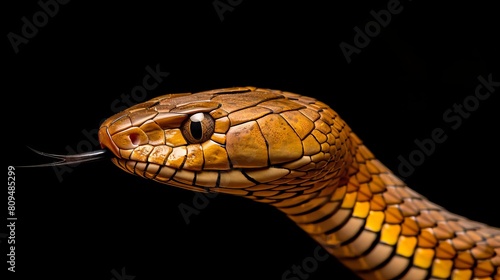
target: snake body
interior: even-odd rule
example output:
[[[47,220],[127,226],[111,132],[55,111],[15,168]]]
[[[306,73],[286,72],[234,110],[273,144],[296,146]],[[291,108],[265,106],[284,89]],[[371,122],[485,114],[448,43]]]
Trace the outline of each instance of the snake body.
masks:
[[[500,229],[476,222],[449,212],[412,190],[375,157],[337,113],[327,105],[315,99],[289,92],[251,87],[236,87],[193,93],[164,95],[134,106],[107,119],[99,128],[99,137],[102,147],[111,150],[114,155],[112,161],[124,171],[165,184],[194,191],[232,194],[272,205],[284,213],[332,255],[363,279],[500,279]]]

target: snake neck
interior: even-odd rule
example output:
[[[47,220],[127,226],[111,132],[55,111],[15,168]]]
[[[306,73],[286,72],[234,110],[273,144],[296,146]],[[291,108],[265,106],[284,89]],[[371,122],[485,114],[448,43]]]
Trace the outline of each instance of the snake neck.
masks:
[[[412,190],[379,161],[374,156],[352,132],[347,143],[352,147],[344,159],[345,165],[338,176],[319,182],[317,191],[299,196],[277,207],[320,244],[323,248],[364,279],[472,279],[477,276],[483,279],[500,279],[500,230],[483,224],[471,221],[449,212]]]

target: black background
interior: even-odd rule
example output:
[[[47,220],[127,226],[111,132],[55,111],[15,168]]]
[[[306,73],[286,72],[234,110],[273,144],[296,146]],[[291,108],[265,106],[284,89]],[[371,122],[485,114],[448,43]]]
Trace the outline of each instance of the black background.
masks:
[[[53,153],[67,153],[66,146],[76,148],[88,139],[81,131],[96,129],[101,120],[113,114],[110,104],[124,94],[130,96],[133,88],[141,84],[149,66],[171,74],[141,101],[166,93],[187,92],[246,85],[285,90],[316,97],[329,104],[345,119],[378,158],[393,170],[397,170],[400,155],[405,157],[416,148],[413,140],[428,138],[435,127],[444,129],[448,137],[406,180],[411,187],[451,211],[499,227],[499,219],[497,113],[500,87],[454,130],[443,119],[444,112],[474,93],[480,75],[500,81],[497,13],[493,4],[441,4],[402,0],[403,11],[391,17],[390,23],[347,63],[339,47],[341,41],[352,45],[356,26],[362,29],[372,18],[369,11],[386,9],[389,1],[337,2],[330,3],[278,1],[272,2],[242,0],[220,19],[212,1],[169,1],[173,4],[140,2],[108,4],[73,1],[59,7],[59,12],[15,53],[7,35],[10,31],[21,36],[22,16],[32,20],[33,14],[42,9],[36,1],[26,1],[4,7],[5,80],[3,94],[4,114],[3,145],[7,165],[33,164],[45,161],[30,151],[27,146]],[[313,254],[316,244],[294,224],[272,207],[240,198],[219,195],[186,224],[178,208],[179,204],[193,205],[194,193],[145,180],[125,173],[106,160],[79,166],[59,180],[52,168],[16,169],[16,276],[35,275],[52,279],[117,279],[112,272],[123,270],[137,279],[281,279],[284,272]],[[307,279],[356,279],[353,275],[330,257]],[[1,238],[2,260],[7,255],[7,239]],[[2,261],[2,271],[8,266]]]

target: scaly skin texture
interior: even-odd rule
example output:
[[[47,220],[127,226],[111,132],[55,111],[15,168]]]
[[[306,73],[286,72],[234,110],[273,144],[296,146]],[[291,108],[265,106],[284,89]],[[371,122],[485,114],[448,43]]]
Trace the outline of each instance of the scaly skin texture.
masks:
[[[500,279],[500,230],[453,214],[434,204],[408,187],[375,157],[336,112],[320,101],[293,93],[249,87],[214,90],[192,94],[172,94],[158,97],[130,108],[106,120],[98,131],[101,144],[115,154],[114,163],[127,172],[173,186],[201,192],[218,192],[242,196],[274,206],[284,213],[342,263],[363,279]]]

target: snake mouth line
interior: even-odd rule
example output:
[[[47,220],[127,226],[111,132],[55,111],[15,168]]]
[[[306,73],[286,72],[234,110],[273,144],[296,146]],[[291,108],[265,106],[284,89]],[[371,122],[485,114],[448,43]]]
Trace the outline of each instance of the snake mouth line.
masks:
[[[72,165],[81,163],[85,162],[94,161],[105,159],[109,159],[111,156],[110,150],[104,149],[93,151],[76,154],[64,155],[49,153],[42,152],[32,148],[28,147],[30,149],[34,152],[42,156],[59,160],[57,161],[48,163],[32,165],[16,166],[19,167],[49,167],[67,165]]]

